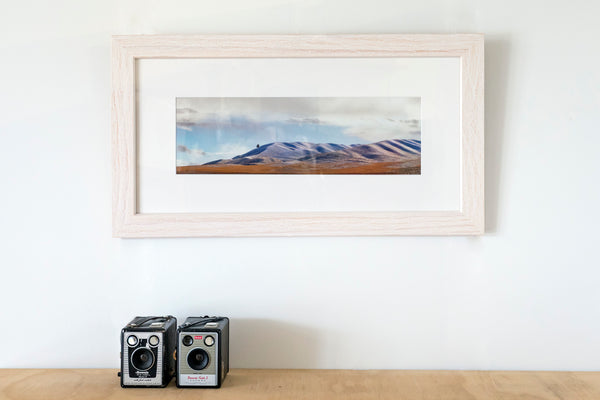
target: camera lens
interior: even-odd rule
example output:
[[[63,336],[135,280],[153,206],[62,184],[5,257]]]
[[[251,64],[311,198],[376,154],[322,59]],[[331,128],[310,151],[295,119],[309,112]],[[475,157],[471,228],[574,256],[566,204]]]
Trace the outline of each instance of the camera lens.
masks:
[[[206,351],[200,348],[196,348],[191,351],[188,355],[187,360],[188,364],[192,369],[196,370],[200,370],[205,369],[209,362],[209,356]]]
[[[154,355],[149,349],[145,348],[138,348],[132,353],[131,358],[131,362],[134,368],[138,370],[144,371],[149,369],[153,366],[154,362]]]
[[[188,335],[187,335],[183,337],[182,342],[185,346],[191,346],[193,344],[193,340],[192,336]]]

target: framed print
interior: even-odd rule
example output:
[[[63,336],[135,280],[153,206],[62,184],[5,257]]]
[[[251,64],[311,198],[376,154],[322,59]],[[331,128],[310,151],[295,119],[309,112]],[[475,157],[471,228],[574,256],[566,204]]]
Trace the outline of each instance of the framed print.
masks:
[[[112,68],[113,233],[115,237],[354,236],[425,235],[475,235],[484,233],[483,34],[435,35],[384,35],[151,35],[113,37]]]

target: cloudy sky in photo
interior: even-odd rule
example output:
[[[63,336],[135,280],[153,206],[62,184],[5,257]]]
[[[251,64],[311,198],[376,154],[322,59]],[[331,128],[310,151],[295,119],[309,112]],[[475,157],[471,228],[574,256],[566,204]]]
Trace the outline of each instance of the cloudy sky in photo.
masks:
[[[196,165],[220,159],[228,159],[247,152],[260,145],[276,142],[297,142],[355,144],[363,144],[392,139],[420,139],[420,97],[365,97],[343,98],[326,97],[314,98],[303,97],[235,98],[176,98],[177,166]]]

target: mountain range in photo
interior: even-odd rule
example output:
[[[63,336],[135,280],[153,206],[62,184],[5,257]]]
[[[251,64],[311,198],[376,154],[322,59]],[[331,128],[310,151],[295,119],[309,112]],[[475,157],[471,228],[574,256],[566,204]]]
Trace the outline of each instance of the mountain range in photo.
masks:
[[[261,145],[245,153],[229,159],[219,159],[200,165],[177,166],[177,174],[217,173],[226,174],[255,174],[259,173],[272,174],[420,174],[421,160],[421,141],[412,139],[395,139],[366,144],[356,144],[348,145],[331,143],[277,142]]]

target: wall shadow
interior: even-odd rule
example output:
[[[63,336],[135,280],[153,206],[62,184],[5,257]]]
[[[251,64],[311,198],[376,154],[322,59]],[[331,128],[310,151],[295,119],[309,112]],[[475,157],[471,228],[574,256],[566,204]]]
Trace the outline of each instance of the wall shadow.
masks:
[[[233,368],[314,368],[317,364],[319,349],[318,332],[308,327],[276,320],[260,319],[231,319],[230,363]]]
[[[502,174],[502,159],[504,139],[504,130],[506,118],[506,111],[507,92],[510,70],[510,37],[506,35],[486,35],[485,42],[485,209],[485,233],[495,233],[497,229],[499,216],[501,212],[499,202]]]

